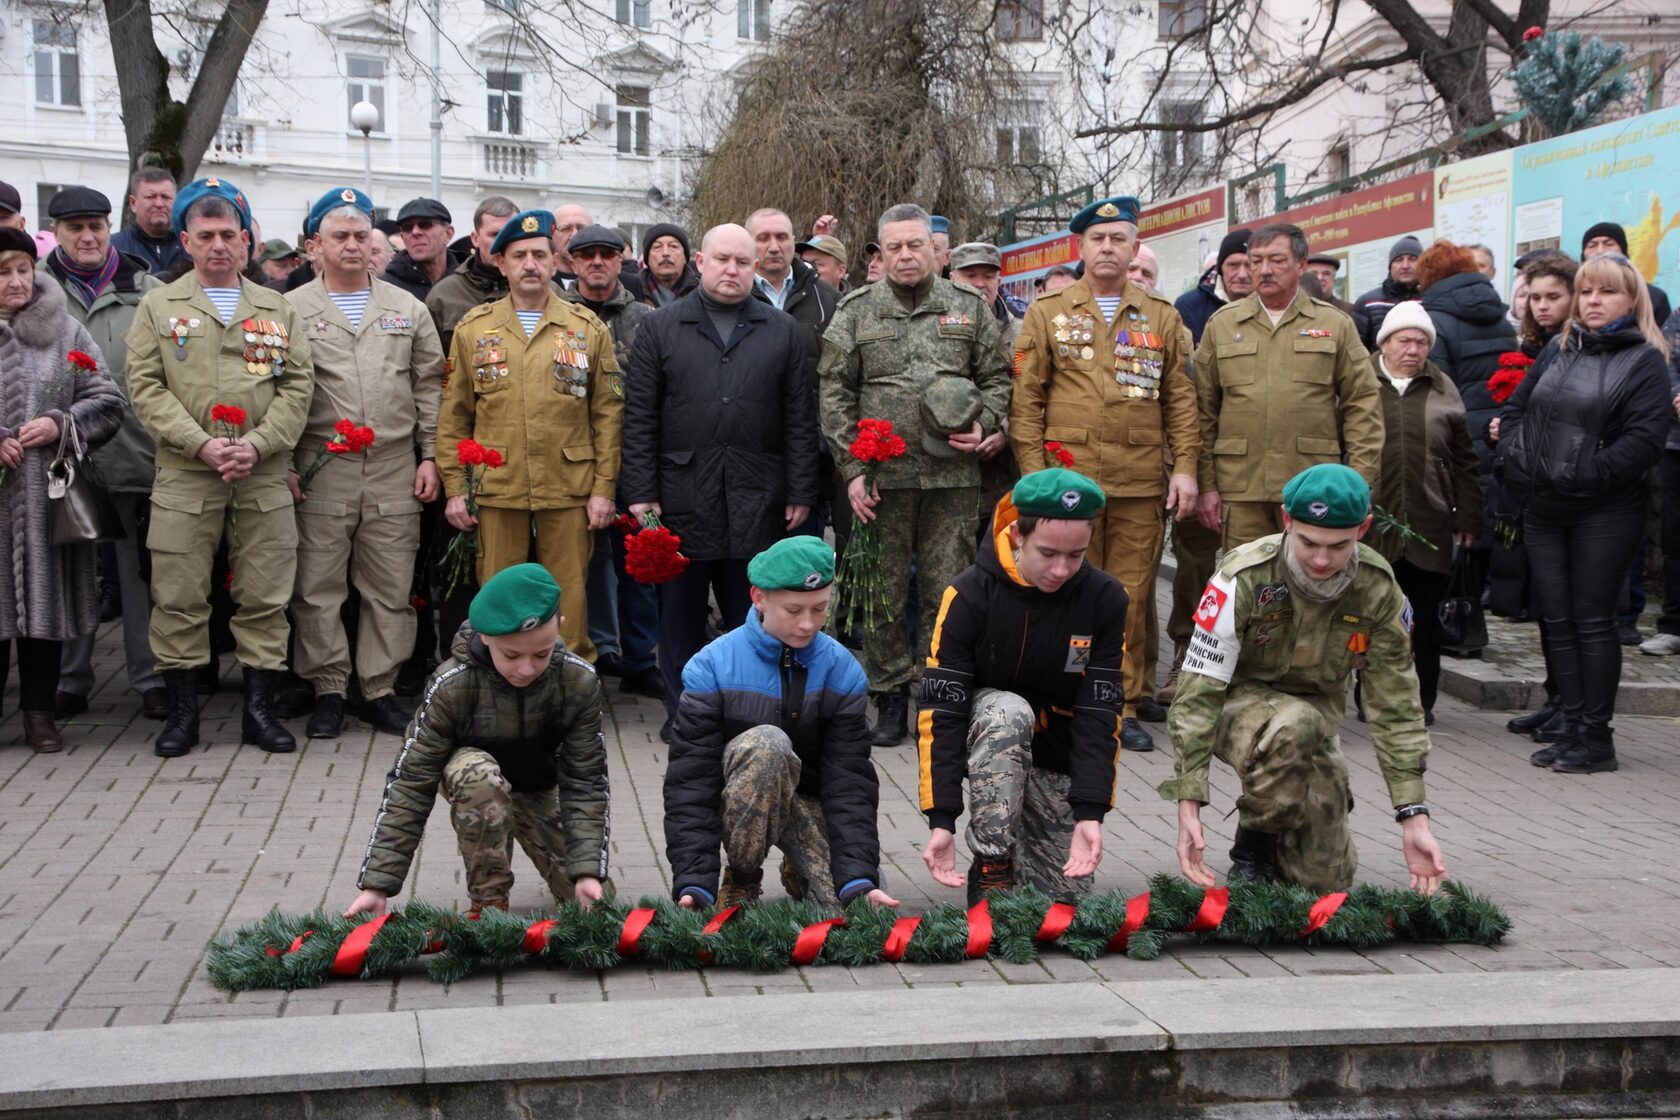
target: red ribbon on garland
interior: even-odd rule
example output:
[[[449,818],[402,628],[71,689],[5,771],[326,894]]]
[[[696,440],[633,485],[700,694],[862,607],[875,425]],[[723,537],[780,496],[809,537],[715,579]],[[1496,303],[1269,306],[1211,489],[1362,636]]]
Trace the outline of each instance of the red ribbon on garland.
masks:
[[[810,925],[802,929],[790,954],[790,961],[795,966],[803,966],[811,964],[819,954],[831,929],[845,925],[845,918],[836,917]]]
[[[632,957],[638,955],[640,938],[656,914],[656,910],[650,907],[640,907],[633,909],[626,915],[617,945],[617,952],[620,957]]]
[[[1309,912],[1307,925],[1298,936],[1304,938],[1322,929],[1346,901],[1349,896],[1347,892],[1337,892],[1322,897],[1315,902]]]
[[[1035,936],[1036,941],[1053,941],[1062,936],[1070,927],[1076,912],[1075,906],[1067,902],[1055,902],[1049,907]]]
[[[1207,891],[1197,913],[1192,920],[1185,928],[1187,932],[1197,932],[1215,929],[1220,925],[1229,906],[1229,888],[1214,888]]]
[[[355,928],[345,939],[339,948],[330,968],[332,975],[348,977],[358,977],[362,970],[366,954],[373,938],[392,915],[387,912]]]
[[[528,926],[522,939],[521,947],[524,952],[531,954],[541,953],[546,947],[549,932],[559,923],[553,919],[546,919],[535,922]]]
[[[1125,952],[1130,936],[1141,929],[1148,917],[1150,906],[1150,892],[1129,898],[1126,905],[1126,914],[1124,922],[1111,938],[1106,947],[1109,952]]]
[[[993,937],[993,924],[989,909],[989,900],[983,899],[968,911],[967,917],[969,933],[965,954],[968,959],[984,958],[987,954]]]
[[[286,950],[282,951],[271,946],[267,947],[266,952],[271,957],[279,957],[297,952],[301,947],[305,939],[313,934],[314,930],[306,930],[301,934],[297,936]]]
[[[737,904],[719,912],[710,919],[702,930],[703,935],[714,935],[719,932],[724,924],[737,914],[740,908]],[[702,949],[698,955],[700,960],[703,964],[711,964],[714,956],[707,950]]]
[[[897,918],[883,946],[883,959],[892,963],[897,963],[902,961],[910,945],[913,936],[921,921],[921,916]]]

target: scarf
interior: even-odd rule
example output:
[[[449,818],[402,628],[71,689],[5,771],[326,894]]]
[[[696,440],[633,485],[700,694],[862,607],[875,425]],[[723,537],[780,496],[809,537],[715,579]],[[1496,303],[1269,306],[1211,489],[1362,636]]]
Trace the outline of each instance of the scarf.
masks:
[[[1351,586],[1357,573],[1358,563],[1357,544],[1346,567],[1339,573],[1323,580],[1314,579],[1300,565],[1295,556],[1289,534],[1285,534],[1280,544],[1286,581],[1293,590],[1307,601],[1317,603],[1331,602],[1343,596]]]
[[[64,252],[63,247],[55,248],[53,259],[56,269],[82,304],[88,308],[116,276],[120,262],[119,254],[113,249],[108,247],[106,258],[99,268],[85,269],[75,264]]]

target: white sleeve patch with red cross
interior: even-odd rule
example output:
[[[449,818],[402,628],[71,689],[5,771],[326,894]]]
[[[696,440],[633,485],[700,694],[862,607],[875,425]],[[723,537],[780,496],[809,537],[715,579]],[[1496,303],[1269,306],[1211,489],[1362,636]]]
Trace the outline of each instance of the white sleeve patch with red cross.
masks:
[[[1202,675],[1228,684],[1232,679],[1240,650],[1236,636],[1233,602],[1234,580],[1217,573],[1205,589],[1193,618],[1194,625],[1182,667],[1183,671]]]

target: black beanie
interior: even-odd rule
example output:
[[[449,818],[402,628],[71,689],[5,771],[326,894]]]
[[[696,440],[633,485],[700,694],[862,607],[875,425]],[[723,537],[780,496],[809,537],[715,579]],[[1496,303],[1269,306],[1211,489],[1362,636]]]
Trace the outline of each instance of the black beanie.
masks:
[[[643,233],[643,246],[642,259],[646,261],[648,249],[658,238],[666,236],[674,237],[681,244],[686,258],[691,259],[693,254],[688,236],[683,228],[675,224],[661,222],[650,227]]]
[[[1215,265],[1216,268],[1222,267],[1223,263],[1229,256],[1239,253],[1247,253],[1252,231],[1245,228],[1239,228],[1228,232],[1221,241]]]
[[[1626,233],[1622,225],[1614,222],[1605,221],[1590,226],[1583,235],[1582,242],[1582,252],[1584,257],[1586,245],[1596,237],[1609,237],[1616,241],[1623,256],[1628,254],[1628,241]]]

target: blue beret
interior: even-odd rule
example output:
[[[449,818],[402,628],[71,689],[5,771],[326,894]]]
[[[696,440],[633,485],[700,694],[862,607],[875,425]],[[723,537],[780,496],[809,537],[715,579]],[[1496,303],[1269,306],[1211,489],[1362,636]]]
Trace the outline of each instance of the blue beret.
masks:
[[[214,195],[224,199],[233,205],[239,216],[241,228],[247,232],[251,229],[251,213],[248,201],[239,189],[227,181],[212,176],[195,180],[179,190],[172,211],[172,229],[177,235],[185,230],[184,221],[187,209],[194,203],[207,196]]]
[[[371,219],[373,208],[372,200],[364,193],[354,188],[346,186],[329,190],[320,197],[311,208],[305,226],[305,235],[311,237],[315,236],[324,217],[331,211],[344,206],[353,206]]]
[[[521,563],[502,570],[486,581],[472,599],[469,608],[469,621],[474,630],[483,635],[499,636],[532,630],[554,617],[558,610],[561,589],[547,569],[536,563]]]
[[[1092,520],[1103,510],[1106,504],[1106,496],[1100,486],[1085,475],[1066,468],[1052,467],[1027,474],[1017,482],[1011,492],[1011,501],[1020,514],[1058,520]]]
[[[936,234],[949,232],[949,220],[946,216],[934,214],[930,216],[930,220],[931,232]]]
[[[826,587],[833,582],[835,571],[834,550],[820,538],[807,535],[799,535],[783,539],[755,556],[749,563],[747,572],[750,584],[765,591],[784,590],[811,591]]]
[[[1371,491],[1364,478],[1354,469],[1338,463],[1320,463],[1300,472],[1285,484],[1282,495],[1284,508],[1292,518],[1325,528],[1349,528],[1359,526],[1371,512]]]
[[[1134,196],[1117,196],[1096,201],[1078,212],[1069,223],[1070,232],[1081,233],[1089,226],[1106,222],[1125,221],[1137,224],[1139,204]]]
[[[491,246],[491,255],[501,254],[514,241],[535,238],[551,239],[555,219],[551,213],[544,210],[529,210],[516,214],[510,218],[498,233]]]

